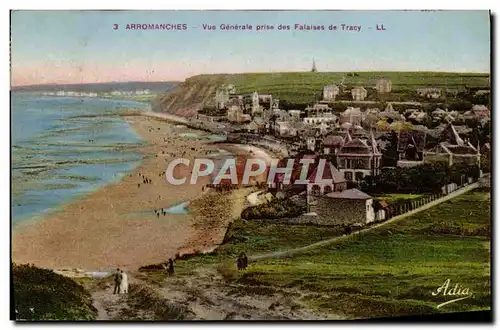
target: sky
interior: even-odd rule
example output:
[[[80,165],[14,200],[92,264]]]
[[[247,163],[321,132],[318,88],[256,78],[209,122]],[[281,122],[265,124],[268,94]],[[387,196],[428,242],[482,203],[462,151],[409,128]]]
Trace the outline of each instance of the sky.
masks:
[[[413,71],[490,72],[490,24],[488,11],[12,11],[11,16],[11,85],[83,83],[121,81],[181,81],[193,75],[215,73],[309,71],[314,57],[318,71]],[[186,24],[186,30],[138,30],[126,29],[127,24]],[[219,29],[222,24],[250,24],[254,30],[226,31]],[[296,30],[295,25],[323,25],[325,30],[316,31]],[[362,26],[360,31],[343,31],[341,25]],[[274,30],[256,31],[256,26],[265,24],[274,26]],[[216,25],[216,30],[203,30],[203,24]],[[278,30],[278,25],[289,25],[291,30]],[[337,30],[329,30],[330,25],[337,25]]]

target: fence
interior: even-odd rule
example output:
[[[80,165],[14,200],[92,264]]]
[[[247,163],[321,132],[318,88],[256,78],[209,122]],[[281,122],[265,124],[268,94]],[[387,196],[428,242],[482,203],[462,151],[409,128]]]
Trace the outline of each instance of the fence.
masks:
[[[375,212],[375,221],[379,222],[391,219],[392,218],[411,211],[427,204],[435,200],[443,197],[459,189],[471,184],[475,182],[473,178],[471,176],[462,182],[465,182],[461,185],[457,185],[456,183],[451,183],[446,185],[441,188],[440,192],[424,195],[423,197],[410,200],[404,203],[399,203],[395,205],[390,205]]]

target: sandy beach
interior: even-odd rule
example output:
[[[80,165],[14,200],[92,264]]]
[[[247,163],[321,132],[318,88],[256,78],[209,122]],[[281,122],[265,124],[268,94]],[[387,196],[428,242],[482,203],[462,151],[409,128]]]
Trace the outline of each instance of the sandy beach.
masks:
[[[201,189],[209,180],[208,176],[199,180],[196,185],[186,184],[175,186],[168,184],[163,174],[170,160],[180,157],[190,159],[192,164],[195,157],[207,158],[208,151],[221,147],[187,137],[182,137],[181,133],[200,133],[184,127],[179,127],[162,119],[149,116],[126,116],[125,118],[148,145],[140,149],[144,156],[142,163],[131,173],[123,177],[120,182],[107,185],[98,190],[61,207],[40,220],[18,228],[13,232],[12,247],[13,261],[17,263],[32,263],[38,266],[55,269],[74,268],[89,270],[106,270],[118,267],[132,270],[144,265],[163,262],[180,251],[209,250],[221,242],[227,225],[245,206],[245,198],[251,188],[239,189],[233,192],[219,193]],[[156,216],[154,210],[173,206],[190,200],[189,214],[169,214]],[[184,165],[176,167],[175,177],[190,177],[191,169]],[[151,183],[144,183],[143,177],[150,179]]]

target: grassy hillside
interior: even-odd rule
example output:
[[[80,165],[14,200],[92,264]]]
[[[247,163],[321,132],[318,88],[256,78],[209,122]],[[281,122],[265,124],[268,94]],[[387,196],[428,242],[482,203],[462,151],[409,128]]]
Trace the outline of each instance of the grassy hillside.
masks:
[[[97,310],[93,307],[90,293],[80,285],[71,279],[55,273],[51,270],[47,269],[41,269],[31,265],[20,265],[12,264],[13,298],[13,306],[17,311],[17,320],[93,320],[97,315]]]
[[[362,85],[366,87],[374,87],[376,80],[383,77],[391,79],[394,92],[430,86],[438,86],[450,88],[467,86],[472,87],[489,87],[489,74],[465,73],[426,72],[357,72],[355,76],[348,76],[343,72],[286,72],[282,73],[259,73],[200,75],[189,78],[172,90],[159,97],[154,104],[155,110],[184,115],[193,115],[200,106],[212,100],[218,87],[223,84],[235,84],[238,93],[249,93],[255,91],[262,93],[269,93],[283,101],[294,103],[309,103],[314,101],[315,95],[320,96],[324,85],[335,83],[339,85],[345,75],[344,85]]]
[[[405,219],[328,246],[290,257],[253,262],[246,271],[236,280],[239,285],[280,290],[298,290],[303,293],[303,301],[312,308],[333,313],[346,314],[356,318],[367,318],[482,310],[491,308],[490,247],[491,234],[490,197],[489,192],[475,190]],[[178,263],[178,269],[192,269],[198,264],[216,263],[225,258],[235,259],[242,250],[251,255],[272,250],[277,251],[339,235],[332,228],[289,226],[286,230],[276,225],[250,221],[233,229],[232,240],[218,249],[218,255],[204,256]],[[467,287],[473,293],[472,297],[438,308],[439,304],[458,297],[438,295],[431,295],[450,278],[450,289],[457,284],[462,288]]]

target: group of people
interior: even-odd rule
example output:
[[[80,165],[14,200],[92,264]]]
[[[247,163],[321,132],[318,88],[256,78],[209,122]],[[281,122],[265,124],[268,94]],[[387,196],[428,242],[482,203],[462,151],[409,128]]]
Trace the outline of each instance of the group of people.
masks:
[[[156,216],[159,217],[161,215],[166,216],[167,212],[163,210],[165,209],[162,208],[158,210],[155,209],[154,211]]]
[[[344,235],[350,235],[352,233],[352,229],[351,226],[344,224],[343,223]]]
[[[238,256],[237,261],[237,266],[238,270],[245,270],[248,266],[248,258],[244,252],[243,252]]]
[[[152,179],[149,178],[144,175],[145,174],[138,173],[138,177],[139,176],[142,178],[143,184],[150,184],[152,183]],[[139,189],[140,187],[141,183],[137,183]]]
[[[126,273],[118,268],[117,268],[116,272],[114,276],[114,289],[113,293],[116,294],[121,294],[128,293],[128,277]]]

